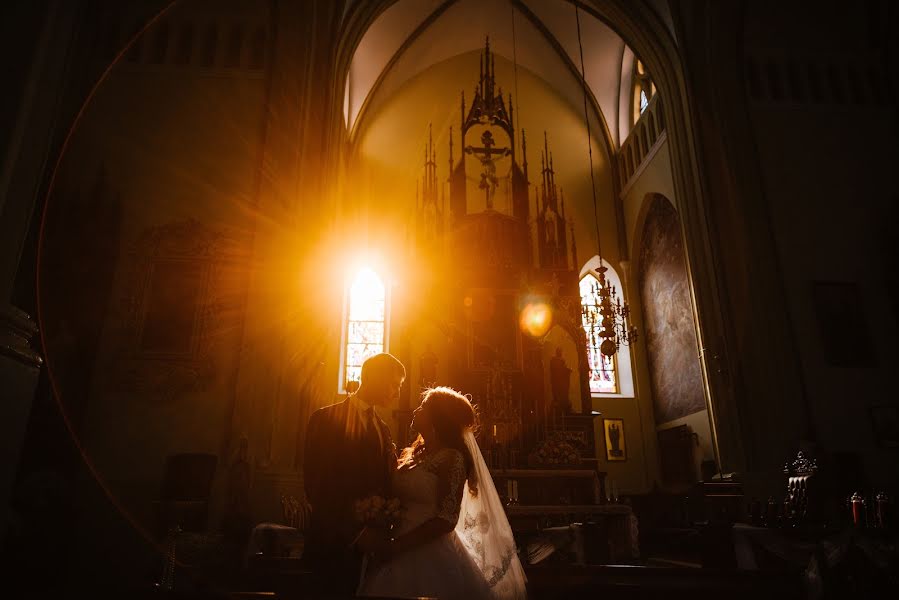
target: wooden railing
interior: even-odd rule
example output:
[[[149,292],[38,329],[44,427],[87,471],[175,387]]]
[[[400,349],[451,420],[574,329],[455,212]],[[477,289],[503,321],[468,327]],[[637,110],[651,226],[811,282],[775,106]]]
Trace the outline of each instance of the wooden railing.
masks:
[[[647,107],[631,130],[629,135],[622,145],[619,151],[619,167],[620,189],[624,191],[645,162],[653,155],[656,147],[664,138],[665,128],[665,116],[662,103],[657,93],[650,100]]]

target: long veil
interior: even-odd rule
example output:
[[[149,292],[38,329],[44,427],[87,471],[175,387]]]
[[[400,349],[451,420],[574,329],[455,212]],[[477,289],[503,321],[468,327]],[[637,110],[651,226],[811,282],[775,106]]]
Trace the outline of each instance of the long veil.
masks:
[[[477,483],[477,495],[472,495],[466,483],[458,521],[455,530],[487,579],[495,598],[506,600],[526,599],[526,577],[518,557],[516,544],[501,501],[473,433],[469,431],[465,435],[465,442],[473,460]]]

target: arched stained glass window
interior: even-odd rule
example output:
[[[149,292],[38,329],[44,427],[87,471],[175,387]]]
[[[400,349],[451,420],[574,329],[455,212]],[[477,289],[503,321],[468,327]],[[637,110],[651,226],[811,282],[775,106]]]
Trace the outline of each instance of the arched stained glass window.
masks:
[[[617,356],[607,357],[600,352],[600,345],[602,341],[599,335],[601,327],[598,302],[598,280],[592,273],[588,273],[580,279],[580,291],[582,310],[582,325],[585,331],[587,339],[587,354],[589,370],[589,387],[591,395],[598,394],[619,394],[618,376],[616,367]]]
[[[387,350],[387,293],[386,286],[377,273],[367,267],[359,271],[351,281],[348,289],[345,315],[344,356],[340,391],[344,391],[347,382],[360,380],[362,363],[369,357]]]
[[[645,110],[649,107],[649,103],[656,91],[656,89],[651,77],[642,61],[637,59],[634,66],[634,72],[632,80],[633,84],[633,122],[636,123]]]

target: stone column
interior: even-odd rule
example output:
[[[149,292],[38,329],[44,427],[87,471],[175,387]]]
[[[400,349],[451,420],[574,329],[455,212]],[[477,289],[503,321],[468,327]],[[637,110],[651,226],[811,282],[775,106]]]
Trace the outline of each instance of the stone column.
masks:
[[[794,454],[801,440],[815,440],[795,334],[791,321],[788,295],[782,278],[783,266],[776,246],[770,209],[758,155],[755,127],[751,121],[737,61],[741,55],[745,14],[738,6],[704,0],[693,0],[679,4],[681,29],[678,35],[691,79],[691,94],[697,112],[705,116],[696,122],[694,133],[709,197],[715,200],[709,205],[710,245],[713,249],[722,309],[728,317],[724,326],[705,338],[702,360],[710,381],[733,390],[727,402],[714,405],[713,424],[716,428],[723,469],[743,471],[744,479],[759,476],[775,482],[781,480],[780,465]],[[699,289],[708,275],[690,265],[693,289]],[[728,460],[735,455],[735,441],[739,439],[745,461]]]
[[[11,14],[10,19],[19,20],[20,29],[13,36],[21,45],[21,55],[8,57],[10,62],[26,60],[30,63],[22,82],[22,88],[9,91],[20,95],[16,114],[7,137],[0,140],[3,153],[0,165],[0,391],[0,483],[0,526],[5,529],[9,516],[9,505],[42,360],[35,349],[38,327],[31,316],[10,303],[24,245],[35,210],[54,160],[52,153],[53,145],[78,7],[75,3],[51,0],[46,2],[35,2]]]
[[[272,2],[274,29],[266,108],[266,129],[262,162],[265,166],[255,201],[256,224],[251,275],[229,442],[232,446],[245,434],[255,472],[250,504],[255,520],[279,518],[279,493],[300,494],[301,432],[311,409],[332,401],[337,387],[325,389],[321,383],[329,379],[327,363],[339,339],[333,303],[329,306],[321,301],[328,296],[322,270],[329,258],[320,248],[332,216],[334,177],[340,145],[332,134],[340,90],[333,86],[337,35],[342,2]]]
[[[35,389],[42,360],[31,344],[37,332],[37,327],[33,320],[24,312],[11,306],[0,307],[0,385],[3,391],[0,403],[0,454],[3,458],[0,462],[0,525],[5,529],[9,519],[10,501]]]

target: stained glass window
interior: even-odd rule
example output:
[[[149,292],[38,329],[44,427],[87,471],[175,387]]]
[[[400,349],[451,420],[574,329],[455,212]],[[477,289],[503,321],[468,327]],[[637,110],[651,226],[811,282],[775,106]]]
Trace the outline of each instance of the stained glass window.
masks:
[[[365,268],[359,271],[349,287],[346,317],[346,330],[344,360],[344,382],[360,380],[362,363],[371,356],[386,351],[386,288],[379,276],[373,270]]]
[[[619,392],[616,368],[616,357],[607,357],[600,352],[600,346],[602,339],[599,335],[601,327],[601,317],[599,313],[599,283],[596,277],[591,274],[586,274],[580,281],[580,290],[582,310],[582,325],[585,331],[587,340],[587,354],[589,370],[589,387],[591,394],[615,394]]]
[[[656,91],[655,85],[644,64],[639,59],[635,61],[632,81],[633,87],[633,122],[636,123],[647,108]]]

